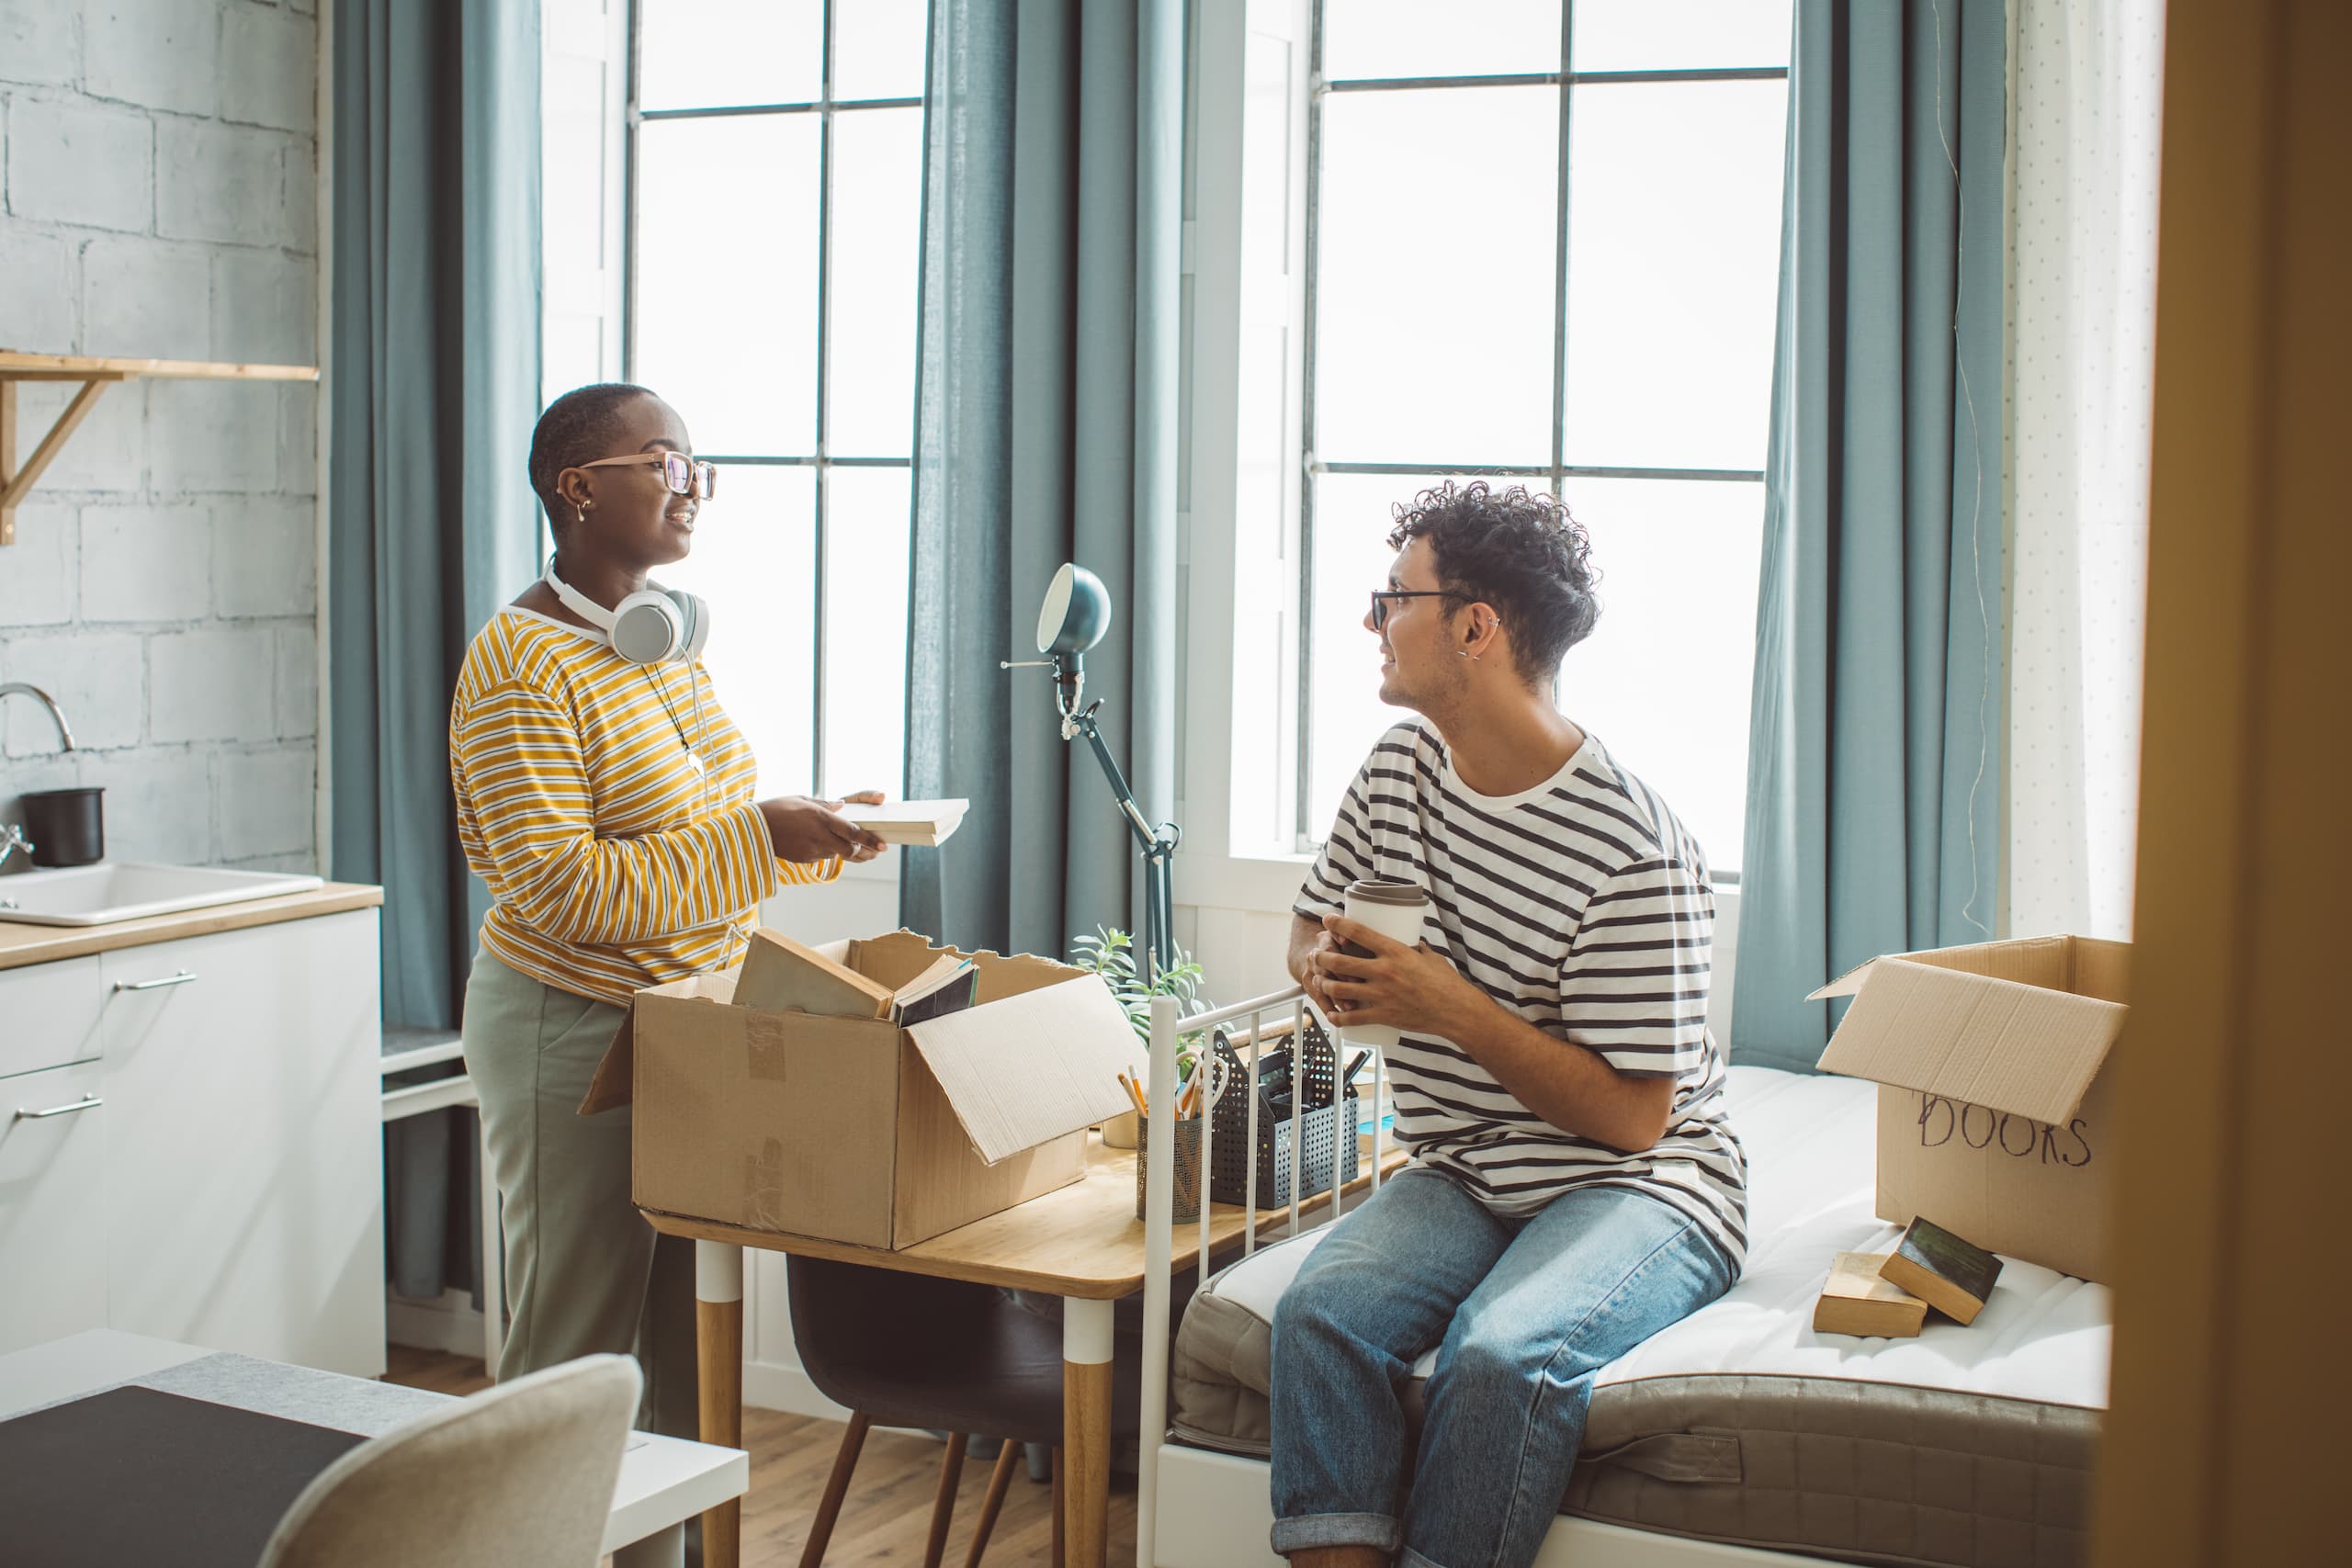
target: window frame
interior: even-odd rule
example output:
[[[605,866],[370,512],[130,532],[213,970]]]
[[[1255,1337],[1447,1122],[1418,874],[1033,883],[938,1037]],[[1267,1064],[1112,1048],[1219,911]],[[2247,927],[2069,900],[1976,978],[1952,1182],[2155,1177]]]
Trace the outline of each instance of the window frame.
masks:
[[[1762,469],[1591,466],[1566,462],[1566,437],[1572,132],[1576,87],[1623,84],[1788,80],[1789,67],[1712,67],[1577,72],[1574,65],[1575,0],[1561,0],[1560,67],[1552,72],[1329,80],[1324,72],[1326,0],[1309,0],[1308,36],[1299,484],[1295,611],[1297,647],[1291,791],[1294,818],[1293,851],[1303,857],[1317,852],[1322,840],[1313,812],[1314,525],[1317,479],[1325,475],[1450,476],[1541,482],[1555,496],[1569,479],[1688,480],[1761,483]],[[1551,462],[1541,467],[1471,463],[1324,460],[1317,443],[1315,399],[1323,117],[1331,94],[1536,85],[1558,87],[1551,435]],[[1736,885],[1737,872],[1725,872],[1716,880]]]
[[[819,121],[815,373],[817,377],[813,451],[783,454],[696,453],[697,457],[726,467],[811,468],[813,560],[809,789],[826,788],[826,699],[830,588],[829,504],[831,473],[839,468],[912,469],[913,457],[835,456],[828,446],[828,423],[831,411],[833,130],[838,115],[869,110],[922,108],[926,96],[835,99],[834,17],[842,0],[820,0],[820,51],[819,96],[815,100],[658,109],[642,107],[642,46],[646,0],[628,0],[621,220],[625,237],[620,293],[623,378],[635,380],[638,367],[639,190],[639,134],[643,125],[666,121],[813,114]]]

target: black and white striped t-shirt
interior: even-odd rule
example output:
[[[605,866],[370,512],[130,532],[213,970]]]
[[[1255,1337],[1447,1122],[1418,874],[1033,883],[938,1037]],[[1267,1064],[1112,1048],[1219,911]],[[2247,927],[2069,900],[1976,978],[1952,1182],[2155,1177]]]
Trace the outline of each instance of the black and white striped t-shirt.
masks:
[[[1667,1132],[1655,1148],[1632,1156],[1556,1128],[1523,1106],[1467,1054],[1444,1040],[1406,1034],[1388,1053],[1400,1139],[1418,1159],[1456,1175],[1497,1213],[1530,1213],[1572,1186],[1601,1185],[1637,1188],[1690,1214],[1723,1246],[1736,1270],[1745,1257],[1746,1158],[1727,1117],[1724,1055],[1706,1027],[1714,901],[1702,849],[1657,795],[1623,769],[1591,737],[1553,778],[1509,798],[1480,795],[1458,778],[1442,739],[1418,720],[1395,727],[1375,748],[1343,801],[1329,839],[1301,889],[1295,912],[1312,919],[1340,910],[1347,884],[1362,878],[1415,882],[1431,896],[1422,938],[1502,1005],[1544,1032],[1593,1051],[1620,1072],[1679,1080]]]

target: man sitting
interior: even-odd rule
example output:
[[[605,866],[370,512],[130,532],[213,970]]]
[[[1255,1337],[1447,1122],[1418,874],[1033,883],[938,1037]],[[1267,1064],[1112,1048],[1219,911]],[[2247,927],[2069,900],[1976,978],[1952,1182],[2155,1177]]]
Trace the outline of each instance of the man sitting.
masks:
[[[1746,1165],[1725,1113],[1724,1057],[1706,1028],[1713,897],[1702,850],[1660,798],[1553,705],[1554,675],[1598,616],[1585,533],[1552,497],[1448,483],[1397,509],[1394,566],[1363,624],[1380,639],[1383,700],[1421,716],[1388,730],[1356,778],[1296,902],[1289,966],[1330,1021],[1399,1030],[1389,1055],[1399,1137],[1413,1162],[1335,1227],[1278,1304],[1272,1340],[1272,1546],[1300,1568],[1509,1568],[1532,1562],[1566,1490],[1598,1369],[1729,1289],[1743,1264]],[[1354,879],[1413,882],[1431,899],[1419,946],[1396,942],[1340,917],[1345,888]],[[1417,1449],[1399,1399],[1415,1360],[1437,1347]]]

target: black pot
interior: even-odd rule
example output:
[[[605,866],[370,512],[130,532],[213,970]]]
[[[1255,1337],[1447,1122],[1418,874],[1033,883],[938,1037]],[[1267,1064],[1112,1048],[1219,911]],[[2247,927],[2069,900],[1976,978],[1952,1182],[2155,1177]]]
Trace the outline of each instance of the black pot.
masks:
[[[25,833],[34,846],[31,858],[35,865],[52,868],[88,865],[104,859],[103,787],[83,786],[27,793],[19,797],[25,819]]]

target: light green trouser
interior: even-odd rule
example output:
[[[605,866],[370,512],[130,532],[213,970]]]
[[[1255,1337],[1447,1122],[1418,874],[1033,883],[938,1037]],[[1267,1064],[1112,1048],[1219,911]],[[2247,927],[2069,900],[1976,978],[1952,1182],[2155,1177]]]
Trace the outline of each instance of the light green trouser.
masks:
[[[656,1235],[631,1202],[631,1112],[625,1107],[583,1119],[576,1110],[623,1015],[616,1007],[550,987],[478,950],[468,986],[462,1027],[466,1063],[480,1097],[492,1172],[503,1203],[507,1295],[513,1319],[495,1375],[502,1382],[593,1352],[636,1353],[646,1380],[639,1426],[667,1435],[695,1438],[698,1421],[692,1242]]]

